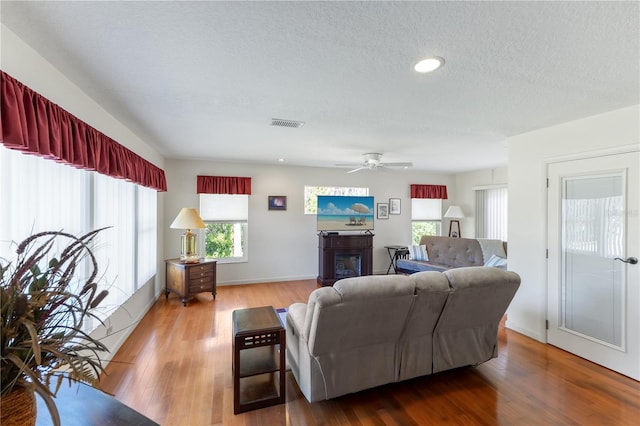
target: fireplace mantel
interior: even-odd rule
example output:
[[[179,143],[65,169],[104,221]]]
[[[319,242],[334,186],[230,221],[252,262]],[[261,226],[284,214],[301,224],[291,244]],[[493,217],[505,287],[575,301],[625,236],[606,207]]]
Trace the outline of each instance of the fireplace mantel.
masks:
[[[317,279],[318,284],[324,286],[332,286],[338,279],[364,275],[372,275],[372,266],[373,234],[351,234],[345,235],[335,234],[319,233],[319,273]]]

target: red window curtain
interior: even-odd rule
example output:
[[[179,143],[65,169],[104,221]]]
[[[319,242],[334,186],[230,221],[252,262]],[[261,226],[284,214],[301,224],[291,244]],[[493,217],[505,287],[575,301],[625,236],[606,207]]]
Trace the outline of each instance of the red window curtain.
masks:
[[[115,141],[29,88],[4,72],[0,70],[1,88],[0,143],[11,149],[21,150],[25,153],[34,154],[76,167],[94,171],[116,178],[125,179],[159,191],[167,191],[167,186],[164,171]]]
[[[197,176],[197,193],[222,194],[251,194],[251,177],[245,177],[213,176]]]
[[[443,199],[447,199],[447,190],[445,185],[430,185],[410,184],[410,190],[411,198],[422,198]]]

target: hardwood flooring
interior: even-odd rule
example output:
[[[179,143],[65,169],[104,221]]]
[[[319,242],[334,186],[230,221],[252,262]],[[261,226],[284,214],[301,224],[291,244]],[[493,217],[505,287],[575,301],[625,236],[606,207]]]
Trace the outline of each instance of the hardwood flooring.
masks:
[[[185,308],[175,295],[159,299],[124,344],[107,367],[102,383],[104,390],[113,394],[119,400],[163,425],[428,425],[441,424],[466,425],[640,425],[640,383],[551,346],[542,344],[510,330],[500,330],[499,357],[476,367],[463,368],[372,389],[330,400],[311,404],[303,398],[291,373],[287,373],[286,404],[233,415],[231,312],[235,309],[268,305],[284,307],[299,301],[306,301],[310,292],[316,288],[315,280],[219,287],[215,302],[210,295],[201,294]]]

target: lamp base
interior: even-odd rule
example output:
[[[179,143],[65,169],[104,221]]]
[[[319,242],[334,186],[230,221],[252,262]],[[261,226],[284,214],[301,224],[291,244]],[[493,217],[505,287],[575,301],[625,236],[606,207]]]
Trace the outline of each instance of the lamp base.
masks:
[[[200,263],[200,258],[196,255],[194,256],[180,256],[180,262],[183,263],[191,264],[196,263]]]
[[[450,221],[449,232],[449,237],[457,238],[461,238],[460,224],[459,220],[452,220]],[[451,229],[454,222],[456,223],[457,227],[457,232]]]
[[[181,236],[181,250],[180,261],[183,263],[199,263],[199,257],[197,253],[196,246],[196,242],[197,238],[195,233],[188,229],[186,233]]]

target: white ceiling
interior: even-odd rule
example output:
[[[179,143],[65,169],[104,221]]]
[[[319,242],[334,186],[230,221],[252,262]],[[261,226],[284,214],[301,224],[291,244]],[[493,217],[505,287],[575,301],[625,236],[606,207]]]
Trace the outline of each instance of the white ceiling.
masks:
[[[192,158],[277,164],[278,157],[293,165],[331,166],[337,162],[360,162],[363,152],[382,152],[384,162],[413,162],[416,169],[438,172],[462,172],[506,165],[506,137],[640,103],[640,2],[583,2],[226,2],[138,1],[134,2],[52,1],[15,2],[1,1],[1,21],[125,125],[169,158]],[[412,65],[429,54],[445,57],[446,66],[430,74],[416,74]],[[298,129],[271,126],[272,117],[306,122]]]

